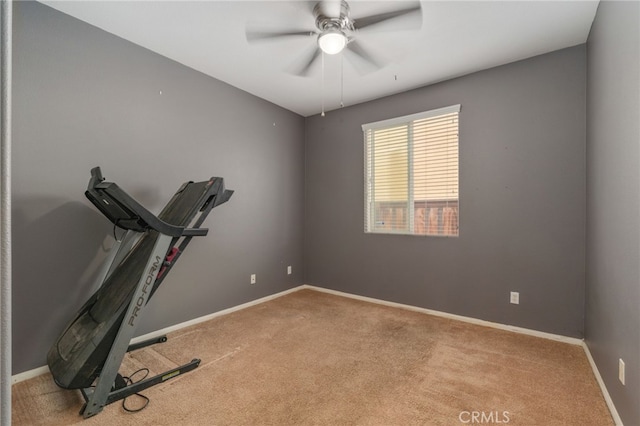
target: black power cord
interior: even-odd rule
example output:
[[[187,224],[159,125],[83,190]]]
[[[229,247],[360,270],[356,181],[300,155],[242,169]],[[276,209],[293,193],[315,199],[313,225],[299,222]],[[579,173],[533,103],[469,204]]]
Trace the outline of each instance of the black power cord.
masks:
[[[136,383],[145,379],[149,374],[149,368],[142,368],[132,373],[129,377],[123,376],[122,378],[124,381],[126,386]],[[124,410],[130,413],[135,413],[141,411],[149,405],[150,399],[144,395],[137,392],[133,394],[145,400],[144,404],[140,407],[135,409],[129,408],[126,405],[127,398],[131,397],[129,396],[124,398],[122,402],[122,406]],[[134,382],[133,378],[136,374],[144,372],[144,376]]]

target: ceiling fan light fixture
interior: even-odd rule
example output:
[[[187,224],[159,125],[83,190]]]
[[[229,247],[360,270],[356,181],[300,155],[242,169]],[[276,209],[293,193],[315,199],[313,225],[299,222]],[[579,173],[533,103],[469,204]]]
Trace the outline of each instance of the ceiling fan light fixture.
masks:
[[[332,55],[341,52],[347,44],[347,38],[345,34],[340,30],[336,29],[329,29],[321,33],[318,38],[318,44],[320,48],[324,53]]]

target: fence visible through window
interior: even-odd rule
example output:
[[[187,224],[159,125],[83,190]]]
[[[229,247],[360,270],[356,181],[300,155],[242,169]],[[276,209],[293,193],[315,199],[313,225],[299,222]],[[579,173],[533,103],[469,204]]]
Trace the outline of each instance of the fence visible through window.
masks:
[[[458,236],[458,201],[431,201],[415,202],[413,209],[413,229],[409,229],[410,225],[410,216],[406,202],[376,202],[374,211],[376,230],[389,233],[394,233],[398,232],[422,235],[441,236]]]

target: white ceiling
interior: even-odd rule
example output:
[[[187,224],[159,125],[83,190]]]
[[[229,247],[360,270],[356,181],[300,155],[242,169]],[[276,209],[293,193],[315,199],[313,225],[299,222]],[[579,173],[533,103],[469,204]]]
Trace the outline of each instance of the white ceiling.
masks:
[[[321,61],[317,61],[307,77],[296,76],[289,71],[316,46],[315,36],[247,43],[245,32],[247,28],[283,30],[315,30],[312,8],[317,1],[146,1],[42,1],[47,5],[301,115],[308,116],[319,113],[324,102],[326,111],[339,108],[342,98],[346,106],[393,94],[481,70],[586,42],[599,1],[422,1],[422,25],[420,29],[389,31],[383,23],[357,35],[357,42],[388,64],[379,70],[362,74],[348,61],[344,61],[341,74],[341,55],[325,56],[325,79],[322,78]],[[407,3],[396,1],[378,1],[350,0],[351,16],[356,18],[407,7]],[[399,17],[396,25],[408,26],[414,22]]]

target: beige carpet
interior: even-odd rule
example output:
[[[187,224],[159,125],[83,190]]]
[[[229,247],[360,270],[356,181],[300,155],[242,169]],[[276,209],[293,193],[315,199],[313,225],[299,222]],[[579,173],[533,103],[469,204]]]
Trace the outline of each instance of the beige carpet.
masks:
[[[168,342],[140,350],[127,356],[121,372],[126,375],[145,365],[156,374],[197,357],[202,359],[201,367],[143,392],[151,401],[145,410],[135,414],[126,413],[118,401],[96,416],[84,421],[78,414],[83,402],[79,392],[58,389],[48,374],[13,385],[13,425],[446,425],[481,424],[605,426],[613,424],[602,395],[581,347],[349,299],[309,290],[302,290],[259,305],[171,333]],[[126,404],[133,408],[139,401],[132,399]]]

